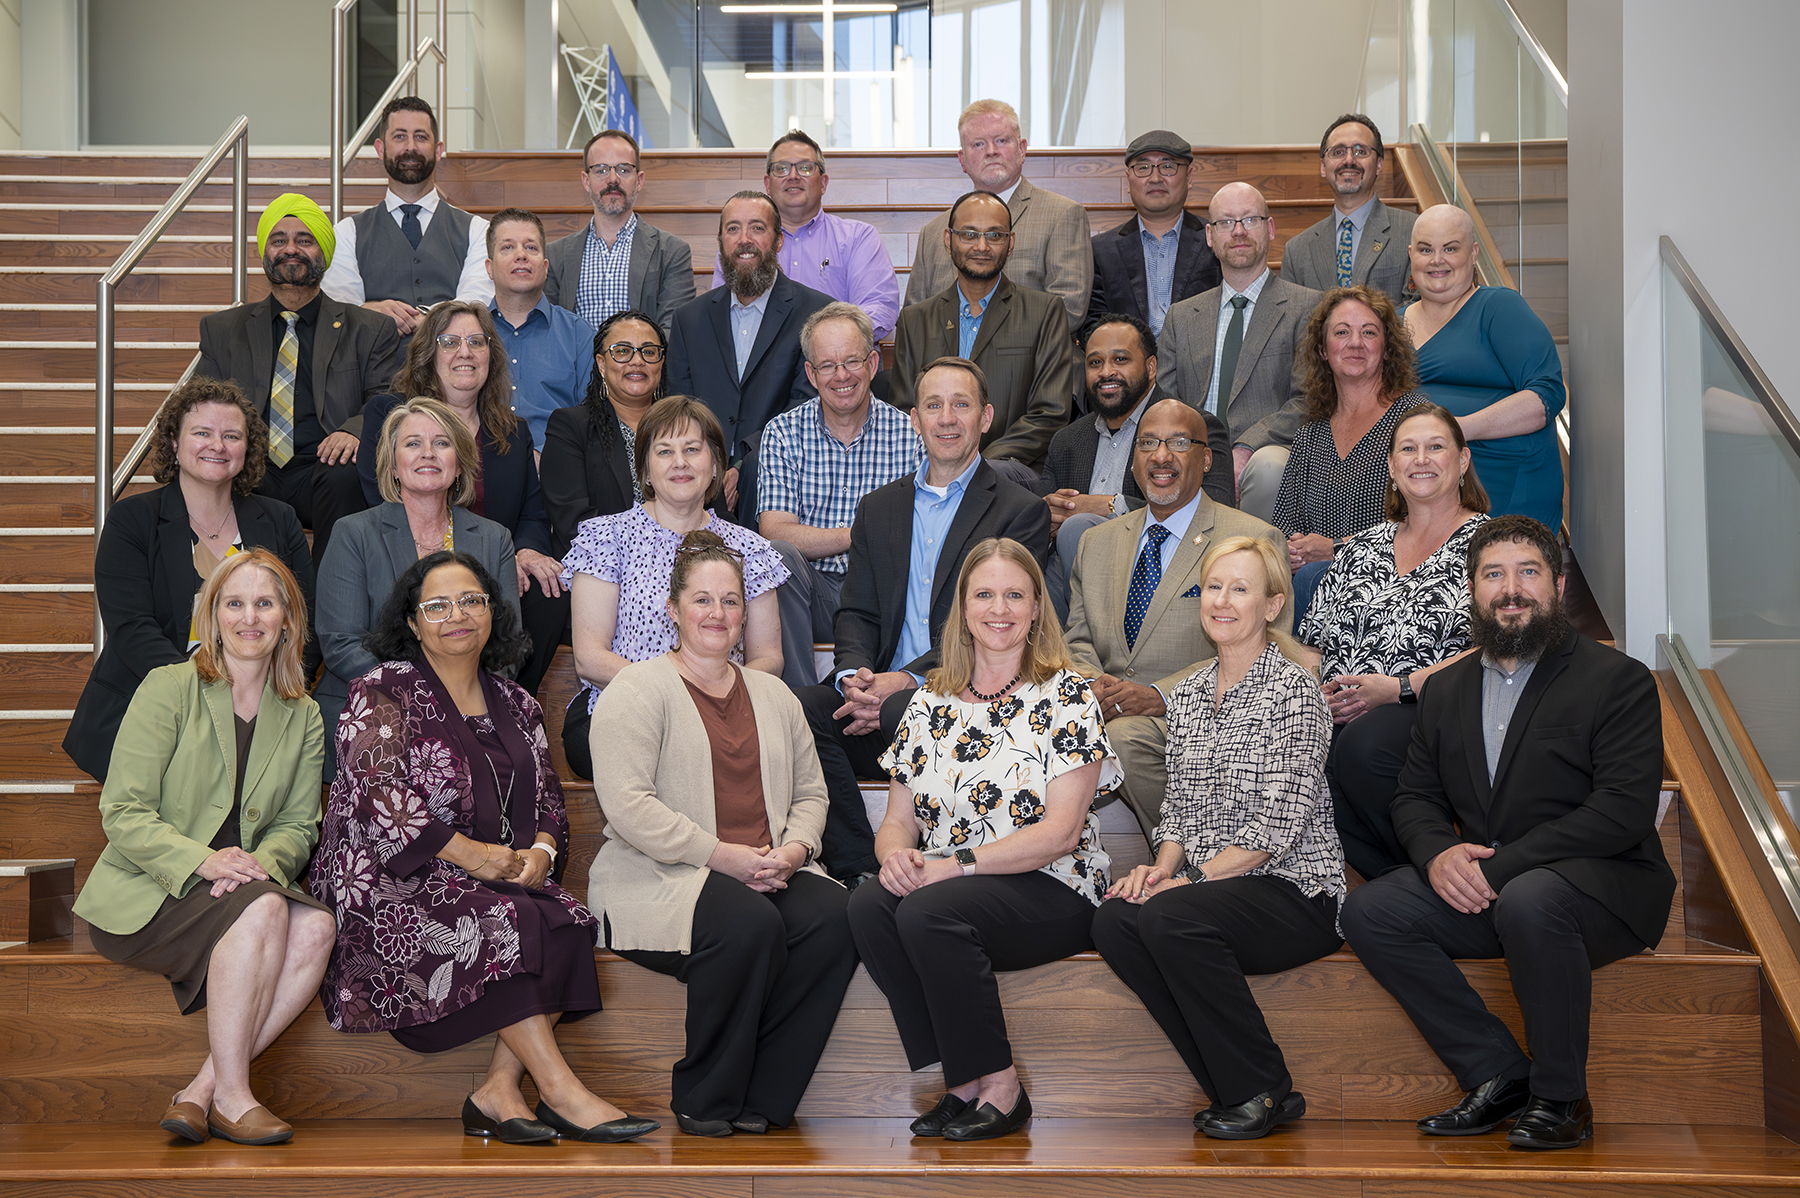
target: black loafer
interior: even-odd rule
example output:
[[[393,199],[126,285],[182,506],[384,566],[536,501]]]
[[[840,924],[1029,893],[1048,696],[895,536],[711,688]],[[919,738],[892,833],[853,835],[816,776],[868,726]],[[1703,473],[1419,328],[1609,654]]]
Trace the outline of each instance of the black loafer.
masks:
[[[1242,1103],[1230,1106],[1221,1105],[1198,1120],[1198,1130],[1212,1138],[1239,1140],[1262,1138],[1279,1126],[1300,1119],[1306,1111],[1305,1098],[1298,1092],[1272,1090]]]
[[[1567,1101],[1554,1101],[1533,1096],[1518,1117],[1507,1137],[1509,1143],[1515,1147],[1534,1150],[1551,1150],[1577,1147],[1593,1137],[1593,1108],[1587,1096]]]
[[[462,1111],[462,1118],[465,1135],[493,1139],[508,1144],[554,1143],[557,1138],[556,1129],[534,1119],[520,1118],[497,1121],[481,1112],[470,1097],[466,1099]]]
[[[537,1120],[551,1128],[562,1139],[594,1143],[623,1143],[658,1130],[662,1124],[653,1119],[628,1115],[585,1128],[578,1126],[561,1116],[541,1100],[536,1107]]]
[[[751,1112],[745,1111],[729,1121],[731,1126],[735,1131],[750,1134],[760,1135],[765,1134],[770,1130],[771,1122],[767,1117]]]
[[[721,1138],[731,1136],[734,1132],[733,1122],[722,1119],[700,1119],[675,1112],[678,1128],[685,1134],[709,1138]]]
[[[988,1102],[967,1108],[944,1126],[943,1137],[947,1140],[961,1142],[984,1140],[1009,1135],[1021,1129],[1032,1117],[1032,1108],[1028,1095],[1021,1086],[1018,1098],[1010,1111],[1003,1113]]]
[[[950,1093],[945,1093],[931,1110],[912,1121],[908,1128],[914,1137],[940,1137],[944,1135],[945,1127],[968,1108],[968,1102]]]
[[[1496,1077],[1466,1092],[1463,1098],[1452,1108],[1417,1120],[1416,1127],[1421,1133],[1438,1136],[1471,1136],[1490,1132],[1522,1111],[1530,1098],[1528,1080]]]

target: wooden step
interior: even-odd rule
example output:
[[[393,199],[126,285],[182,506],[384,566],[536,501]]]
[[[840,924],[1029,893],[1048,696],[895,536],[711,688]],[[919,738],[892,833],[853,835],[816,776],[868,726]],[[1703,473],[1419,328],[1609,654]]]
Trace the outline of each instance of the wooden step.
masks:
[[[92,781],[63,752],[60,746],[68,725],[67,713],[49,717],[0,715],[0,778],[10,781],[23,779],[78,782]],[[15,854],[19,856],[78,856],[75,851],[34,851]],[[58,838],[79,843],[79,829],[53,830]],[[10,802],[11,796],[0,795],[0,810]],[[97,830],[99,817],[95,811],[88,816]],[[86,859],[89,865],[98,851],[94,848]],[[8,834],[0,830],[0,843],[4,843]],[[32,711],[44,710],[34,707],[21,710]]]
[[[41,652],[22,652],[0,646],[0,709],[12,710],[34,708],[73,709],[91,670],[92,656],[88,650]],[[18,634],[0,625],[0,634],[12,638]],[[91,640],[91,633],[71,643],[85,643]]]
[[[90,380],[45,384],[35,381],[29,388],[16,382],[0,381],[0,412],[7,413],[7,422],[14,427],[92,427],[95,413],[95,388]],[[168,393],[169,382],[115,382],[114,404],[117,426],[141,427],[147,423]]]
[[[10,339],[0,345],[0,378],[46,381],[92,382],[96,375],[97,352],[90,339],[80,344],[71,342],[34,345]],[[114,378],[120,381],[159,382],[173,383],[192,361],[197,350],[197,329],[193,339],[186,344],[161,342],[117,342],[114,353]]]
[[[56,201],[38,203],[14,199],[0,204],[0,221],[8,232],[50,234],[136,234],[148,225],[161,206],[154,204],[111,204],[104,206],[74,205]],[[178,212],[166,230],[171,234],[228,237],[232,226],[230,204],[193,205]],[[257,213],[253,211],[249,219],[252,236]]]
[[[229,263],[218,266],[137,269],[123,280],[115,294],[118,303],[202,304],[221,309],[232,301]],[[108,263],[79,266],[0,266],[0,303],[94,303],[96,298],[96,285]],[[251,302],[267,294],[268,285],[259,267],[246,271],[247,297]]]
[[[52,535],[28,535],[0,532],[0,582],[14,583],[29,582],[91,582],[95,540],[91,533],[60,532]]]
[[[0,629],[9,640],[21,643],[64,643],[89,641],[92,634],[92,595],[90,591],[54,589],[28,592],[0,591]]]
[[[77,306],[13,305],[0,309],[0,322],[5,324],[8,339],[18,341],[92,341],[96,336],[97,310],[92,300]],[[128,342],[155,341],[196,341],[200,318],[218,309],[212,305],[125,306],[115,305],[114,316],[115,339]]]
[[[11,475],[53,475],[92,474],[94,466],[94,435],[91,431],[93,415],[91,400],[86,425],[80,432],[16,432],[0,437],[0,473]],[[114,439],[113,462],[117,464],[136,439],[140,426],[121,421],[117,428],[130,430],[117,432]],[[16,576],[19,567],[30,565],[25,562],[0,562],[0,582],[61,581]],[[39,426],[53,428],[78,426]]]

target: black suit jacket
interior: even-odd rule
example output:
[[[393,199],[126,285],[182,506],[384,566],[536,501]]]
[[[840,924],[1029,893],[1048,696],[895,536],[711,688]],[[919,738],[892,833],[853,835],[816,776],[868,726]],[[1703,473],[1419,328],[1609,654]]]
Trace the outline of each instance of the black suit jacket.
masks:
[[[152,669],[186,660],[196,592],[192,539],[187,508],[178,482],[123,499],[112,509],[100,538],[94,565],[95,593],[107,640],[78,701],[62,746],[73,762],[98,780],[104,781],[119,724],[139,684]],[[312,609],[314,574],[311,553],[295,512],[288,504],[257,494],[232,499],[242,545],[269,549],[293,571]]]
[[[1136,214],[1119,226],[1092,236],[1094,278],[1084,328],[1091,328],[1102,313],[1128,314],[1149,322],[1148,283]],[[1219,285],[1222,281],[1221,269],[1206,239],[1204,222],[1191,211],[1183,211],[1172,289],[1170,305]]]
[[[1084,494],[1089,492],[1100,435],[1093,415],[1082,415],[1053,436],[1036,488],[1039,496],[1047,496],[1053,491],[1068,488]],[[1217,502],[1229,506],[1236,506],[1236,493],[1231,449],[1224,423],[1212,413],[1201,411],[1206,423],[1208,443],[1213,458],[1202,484],[1203,490]],[[1122,489],[1129,508],[1134,510],[1145,504],[1134,475],[1128,471]],[[1158,386],[1153,389],[1151,404],[1170,397]]]
[[[905,616],[915,493],[914,475],[908,475],[868,493],[858,506],[853,522],[849,558],[835,623],[835,669],[841,671],[867,667],[876,672],[886,671],[898,647]],[[938,640],[954,594],[954,584],[968,549],[987,537],[1005,536],[1023,543],[1042,564],[1049,552],[1049,512],[1042,500],[1026,489],[1000,477],[985,460],[973,474],[945,538],[933,578],[930,617],[931,649],[903,668],[921,676],[938,663]]]
[[[729,309],[731,294],[726,286],[712,289],[677,309],[673,317],[665,370],[668,395],[693,395],[706,403],[723,425],[728,457],[738,462],[758,445],[762,429],[772,417],[817,394],[805,376],[799,339],[800,329],[810,315],[834,300],[779,273],[746,364],[744,379],[738,380]]]
[[[1423,694],[1418,721],[1391,809],[1397,836],[1421,871],[1442,851],[1462,841],[1496,848],[1480,865],[1495,891],[1529,869],[1550,868],[1619,917],[1648,946],[1661,940],[1675,885],[1655,826],[1663,767],[1660,707],[1653,677],[1642,663],[1573,632],[1560,645],[1547,651],[1534,667],[1506,735],[1493,782],[1488,780],[1481,715],[1481,654],[1472,654],[1433,677]]]
[[[314,337],[312,371],[314,409],[326,434],[342,430],[360,436],[360,421],[368,400],[386,392],[402,363],[403,349],[393,321],[384,315],[323,295]],[[200,326],[200,357],[196,374],[235,382],[266,419],[276,346],[272,300],[267,297],[254,303],[232,307],[203,317]]]
[[[504,527],[512,535],[514,550],[529,549],[554,557],[551,530],[540,487],[538,468],[534,460],[529,428],[520,420],[503,454],[485,430],[480,440],[482,502],[479,515]],[[375,474],[380,431],[388,414],[402,402],[397,396],[385,395],[370,403],[356,463],[366,501],[373,507],[383,504]]]
[[[586,402],[556,410],[548,418],[540,465],[543,500],[549,514],[556,557],[561,558],[574,538],[581,522],[593,517],[625,511],[635,503],[628,457],[634,450],[612,419],[611,438],[604,438],[605,429]]]

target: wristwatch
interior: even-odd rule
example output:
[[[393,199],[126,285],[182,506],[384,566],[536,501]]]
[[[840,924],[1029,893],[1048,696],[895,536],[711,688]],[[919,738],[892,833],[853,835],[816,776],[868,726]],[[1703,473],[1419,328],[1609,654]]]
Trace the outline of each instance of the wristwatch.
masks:
[[[1402,704],[1414,704],[1418,703],[1418,697],[1413,688],[1410,681],[1410,675],[1400,675],[1398,679],[1399,685],[1398,702]]]
[[[954,850],[954,859],[960,867],[964,876],[972,876],[976,871],[976,856],[971,848],[964,847]]]
[[[1202,883],[1208,880],[1203,868],[1198,865],[1190,865],[1179,874],[1189,883]]]

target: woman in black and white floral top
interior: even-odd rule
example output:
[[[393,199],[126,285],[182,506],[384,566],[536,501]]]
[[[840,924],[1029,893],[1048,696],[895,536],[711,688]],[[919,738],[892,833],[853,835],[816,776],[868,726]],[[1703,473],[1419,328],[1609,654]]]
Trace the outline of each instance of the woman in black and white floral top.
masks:
[[[1418,695],[1429,677],[1469,650],[1467,544],[1487,516],[1489,498],[1470,466],[1470,452],[1457,421],[1441,406],[1430,404],[1413,409],[1395,428],[1389,452],[1386,521],[1350,538],[1336,555],[1295,635],[1319,651],[1323,686],[1336,728],[1328,769],[1337,826],[1349,864],[1367,879],[1408,862],[1387,814],[1411,737]]]
[[[1074,673],[1036,561],[1021,544],[993,537],[974,546],[965,559],[945,627],[941,664],[914,695],[883,761],[891,776],[887,814],[875,837],[879,876],[855,890],[848,908],[853,936],[870,975],[888,998],[912,1070],[941,1062],[948,1093],[910,1126],[914,1135],[978,1141],[1018,1131],[1032,1110],[1014,1067],[994,972],[1037,966],[1088,949],[1090,917],[1109,881],[1092,801],[1120,783],[1120,768],[1107,740],[1089,679]]]
[[[1341,944],[1335,917],[1346,892],[1343,863],[1323,779],[1330,722],[1315,676],[1297,660],[1305,652],[1272,626],[1291,596],[1289,573],[1275,548],[1260,538],[1230,537],[1213,546],[1201,566],[1200,618],[1219,655],[1177,686],[1168,705],[1168,784],[1151,864],[1138,866],[1114,884],[1093,922],[1094,942],[1117,974],[1143,1001],[1213,1104],[1195,1115],[1196,1130],[1221,1139],[1254,1139],[1302,1116],[1306,1110],[1245,978],[1283,971],[1327,955]]]

